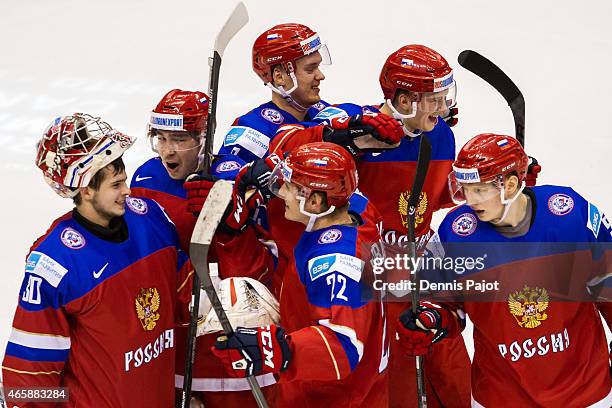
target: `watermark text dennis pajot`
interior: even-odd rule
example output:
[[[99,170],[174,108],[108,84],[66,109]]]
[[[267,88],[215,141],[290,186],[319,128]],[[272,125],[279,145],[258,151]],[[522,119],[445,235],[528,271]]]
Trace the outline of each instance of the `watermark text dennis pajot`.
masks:
[[[371,259],[373,271],[376,277],[373,283],[373,288],[378,291],[411,291],[417,289],[417,282],[412,281],[412,276],[415,270],[419,271],[418,291],[465,291],[476,292],[499,291],[499,281],[476,280],[463,277],[459,280],[453,278],[458,275],[482,271],[485,267],[486,254],[481,257],[421,257],[413,258],[406,254],[396,254],[395,256],[379,257]],[[397,279],[391,279],[392,275]]]

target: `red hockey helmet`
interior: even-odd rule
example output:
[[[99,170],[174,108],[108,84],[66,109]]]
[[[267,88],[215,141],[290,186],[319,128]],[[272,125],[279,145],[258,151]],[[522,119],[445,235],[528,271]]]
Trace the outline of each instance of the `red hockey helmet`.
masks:
[[[63,197],[74,197],[78,192],[78,188],[87,187],[91,179],[98,171],[122,155],[133,143],[134,139],[113,129],[110,125],[99,118],[86,114],[76,113],[69,116],[58,117],[48,126],[37,146],[37,152],[36,165],[42,170],[45,180],[57,194]]]
[[[393,100],[398,89],[416,92],[439,92],[454,87],[453,71],[444,57],[435,51],[423,45],[407,45],[392,53],[387,59],[381,71],[379,80],[385,99]]]
[[[316,142],[303,145],[290,152],[286,158],[276,166],[270,178],[270,190],[277,195],[283,183],[288,182],[299,186],[301,196],[304,200],[308,199],[313,192],[318,191],[325,192],[327,197],[327,204],[331,209],[344,206],[357,188],[357,172],[355,163],[351,155],[343,148],[336,144],[325,142]]]
[[[515,173],[521,183],[525,181],[528,165],[528,157],[520,143],[514,138],[506,135],[488,134],[480,134],[468,141],[460,151],[453,165],[453,170],[449,175],[449,188],[454,201],[460,203],[465,201],[462,191],[462,184],[496,182],[498,189],[502,187],[504,176]],[[502,195],[502,202],[505,200]]]
[[[277,25],[267,30],[256,39],[252,51],[252,59],[253,69],[265,84],[272,83],[272,69],[275,65],[282,64],[287,73],[292,73],[295,69],[294,65],[296,60],[302,57],[313,53],[319,51],[323,59],[324,63],[330,63],[331,59],[328,51],[326,45],[322,44],[319,35],[308,27],[304,25],[295,23],[287,23]]]
[[[155,129],[175,131],[186,131],[202,135],[206,128],[208,113],[208,106],[209,98],[204,92],[196,91],[184,91],[179,89],[175,89],[168,92],[160,101],[151,113],[149,125],[151,129]]]

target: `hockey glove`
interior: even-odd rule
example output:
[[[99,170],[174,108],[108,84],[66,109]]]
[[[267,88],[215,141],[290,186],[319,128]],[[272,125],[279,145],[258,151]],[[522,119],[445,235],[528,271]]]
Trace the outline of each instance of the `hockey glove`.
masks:
[[[274,153],[267,157],[248,164],[241,169],[236,178],[235,185],[238,193],[244,197],[249,196],[249,201],[254,200],[253,205],[257,204],[257,200],[262,202],[258,204],[265,204],[273,197],[268,185],[268,181],[274,168],[282,159]],[[246,193],[254,188],[260,196],[251,198],[251,194]]]
[[[246,227],[249,215],[249,208],[245,203],[244,196],[240,195],[235,186],[234,187],[231,201],[228,205],[218,227],[219,231],[235,235],[241,232]],[[214,184],[220,178],[206,173],[190,175],[184,185],[187,192],[188,206],[188,210],[197,216],[201,211],[204,204]]]
[[[536,185],[538,174],[541,170],[541,167],[538,162],[534,157],[528,156],[529,160],[529,163],[525,182],[527,187],[531,187]]]
[[[401,348],[410,356],[425,355],[431,352],[432,346],[449,335],[449,331],[453,331],[453,338],[458,332],[457,318],[451,312],[441,305],[425,301],[421,301],[415,315],[411,308],[405,311],[400,315],[397,333],[397,339]]]
[[[448,126],[451,127],[455,126],[458,122],[458,118],[456,117],[458,114],[458,109],[455,105],[444,112],[441,116]]]
[[[323,133],[323,140],[337,144],[343,147],[355,157],[365,152],[378,152],[386,149],[369,148],[361,149],[355,144],[355,139],[364,136],[370,135],[379,141],[391,146],[397,144],[404,136],[403,128],[398,121],[387,115],[380,113],[363,113],[365,114],[346,117],[336,118],[332,119],[330,125],[326,127]]]
[[[234,377],[243,377],[268,373],[278,374],[286,369],[291,359],[290,339],[286,334],[283,328],[273,325],[251,328],[238,327],[230,337],[222,336],[217,339],[215,346],[211,348],[214,355],[221,360],[227,373]]]

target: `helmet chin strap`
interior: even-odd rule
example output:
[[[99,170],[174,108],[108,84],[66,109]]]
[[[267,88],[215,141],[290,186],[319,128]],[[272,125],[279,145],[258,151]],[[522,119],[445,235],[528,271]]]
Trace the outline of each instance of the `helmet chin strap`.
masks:
[[[399,121],[402,126],[404,133],[408,136],[414,138],[420,136],[423,132],[422,130],[418,130],[412,131],[406,127],[403,120],[412,118],[416,116],[417,108],[417,103],[413,101],[412,104],[412,108],[413,114],[403,114],[398,111],[394,106],[391,100],[387,98],[386,102],[392,112],[394,118]]]
[[[513,198],[507,199],[505,197],[505,190],[503,184],[503,182],[501,183],[500,196],[502,204],[504,204],[504,210],[500,219],[495,222],[491,221],[492,224],[497,225],[501,224],[504,220],[508,214],[509,210],[512,205],[520,195],[526,186],[525,181],[523,181],[520,187],[516,193]]]
[[[270,82],[266,83],[266,86],[276,93],[280,95],[287,103],[300,112],[305,112],[309,109],[301,105],[292,98],[291,95],[298,87],[298,81],[294,71],[291,65],[288,66],[289,75],[293,82],[293,87],[287,91],[281,86],[276,87]]]
[[[309,212],[305,210],[305,204],[306,198],[302,197],[296,197],[300,203],[299,208],[301,213],[309,217],[309,220],[306,226],[305,231],[310,232],[314,226],[315,222],[320,218],[327,215],[331,214],[335,210],[335,206],[331,206],[325,211],[319,214],[314,214]]]

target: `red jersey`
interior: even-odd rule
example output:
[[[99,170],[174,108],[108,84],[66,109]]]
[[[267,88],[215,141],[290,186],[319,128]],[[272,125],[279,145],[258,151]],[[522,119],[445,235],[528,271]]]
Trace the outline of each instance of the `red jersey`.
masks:
[[[175,320],[177,315],[185,315],[191,292],[191,264],[179,247],[175,229],[156,202],[128,197],[124,219],[128,234],[122,242],[107,241],[94,234],[69,214],[57,220],[45,235],[34,244],[26,260],[25,275],[2,368],[4,387],[67,387],[69,391],[68,407],[99,407],[170,406],[174,403],[175,339]],[[30,407],[48,405],[37,403],[14,403],[9,406]]]
[[[373,275],[370,263],[372,245],[381,247],[379,230],[375,223],[366,221],[354,213],[360,222],[360,226],[337,225],[311,232],[304,232],[295,249],[295,260],[283,276],[283,292],[280,299],[281,315],[281,324],[289,334],[293,348],[292,358],[286,371],[281,373],[278,388],[278,406],[289,407],[317,407],[324,403],[329,406],[348,407],[387,407],[387,373],[388,346],[384,305],[372,292]],[[367,199],[356,192],[351,199],[353,208],[367,206]]]
[[[399,147],[379,153],[368,153],[357,160],[359,188],[383,214],[383,242],[388,246],[407,248],[407,201],[416,170],[419,138],[404,137]],[[463,338],[459,337],[434,345],[433,351],[425,360],[425,373],[428,379],[428,402],[430,407],[442,406],[455,407],[470,406],[470,362]],[[447,187],[447,177],[451,170],[455,151],[454,134],[441,119],[433,132],[425,133],[432,143],[432,158],[418,206],[416,217],[416,233],[423,246],[432,235],[430,227],[433,212],[452,204]],[[389,364],[390,390],[390,407],[417,407],[415,367],[415,359],[405,355],[394,340],[395,327],[400,314],[410,305],[405,301],[391,301],[387,303],[391,338],[391,356]],[[323,126],[305,128],[300,125],[289,125],[271,141],[271,151],[280,155],[302,144],[322,141]],[[362,107],[354,104],[343,104],[323,109],[313,120],[323,122],[334,117],[351,116],[368,112],[379,112],[378,108],[373,106]]]
[[[456,259],[466,256],[481,257],[483,267],[446,271],[446,281],[463,283],[458,290],[464,301],[464,309],[474,323],[474,353],[472,376],[474,406],[499,407],[506,406],[537,407],[612,407],[612,389],[609,371],[608,347],[598,308],[611,326],[611,309],[612,229],[608,220],[598,208],[568,187],[552,186],[539,186],[524,190],[531,199],[532,211],[531,226],[523,236],[507,237],[499,233],[492,224],[480,221],[470,207],[462,206],[449,213],[440,226],[439,233],[445,257]],[[497,283],[497,287],[481,293],[478,288],[466,286],[470,282]]]
[[[188,251],[191,235],[197,218],[187,210],[187,197],[182,180],[175,180],[170,177],[159,158],[152,158],[139,167],[135,172],[131,184],[132,195],[152,198],[166,209],[170,218],[177,228],[182,246]],[[254,228],[248,228],[236,237],[219,231],[215,234],[209,254],[209,262],[218,264],[220,279],[237,276],[250,277],[266,283],[274,266],[274,261],[268,250],[259,240]],[[248,384],[245,379],[228,378],[221,363],[210,351],[215,342],[217,333],[197,337],[195,362],[192,371],[193,378],[192,391],[207,393],[199,395],[206,404],[213,405],[222,403],[227,406],[230,401],[241,408],[256,406]],[[186,321],[176,330],[177,352],[176,388],[182,388],[183,382],[187,328]],[[261,385],[269,385],[275,382],[272,374],[259,378]],[[225,394],[229,391],[244,391],[238,395],[214,395],[215,391]],[[213,163],[212,173],[223,178]],[[241,166],[229,166],[226,160],[224,168],[238,168]]]

